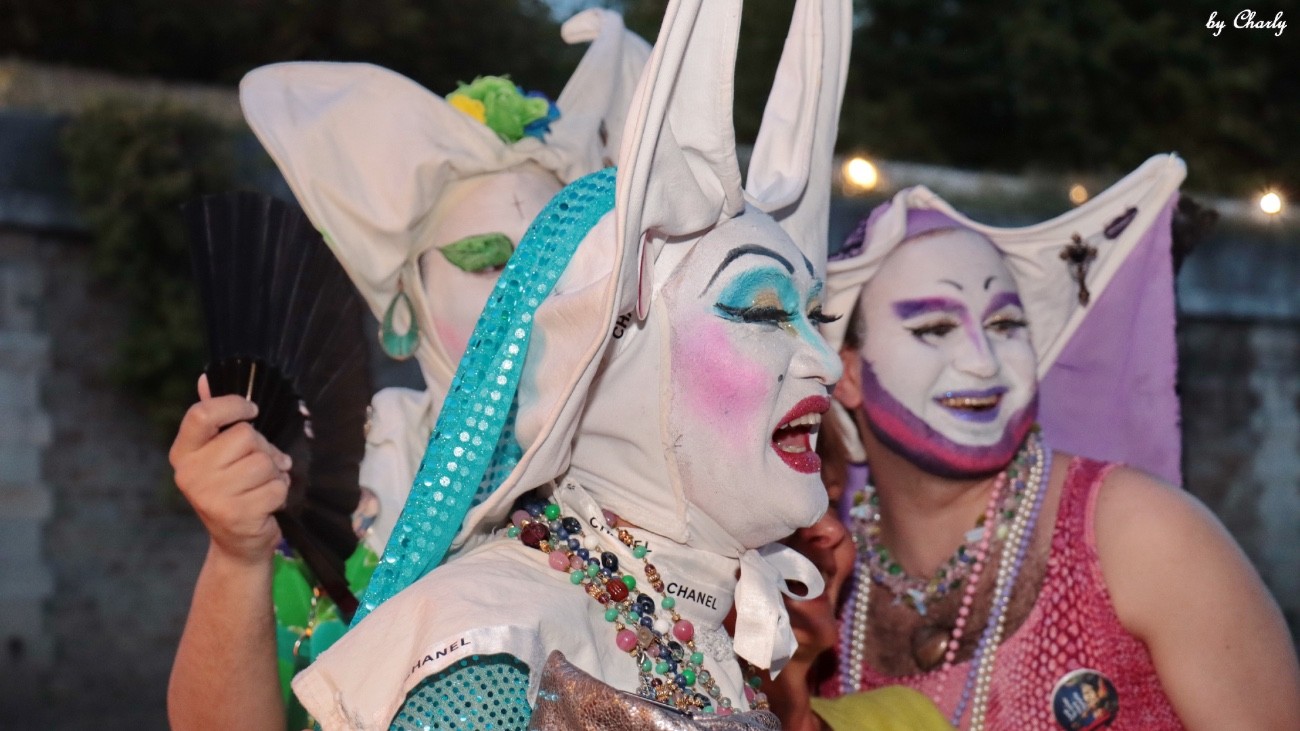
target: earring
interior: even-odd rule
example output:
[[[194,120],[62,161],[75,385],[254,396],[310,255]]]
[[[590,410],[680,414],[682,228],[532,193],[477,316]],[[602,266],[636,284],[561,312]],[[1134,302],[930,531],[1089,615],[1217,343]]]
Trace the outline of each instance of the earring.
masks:
[[[390,357],[399,361],[408,359],[413,355],[417,347],[419,333],[414,306],[399,282],[398,292],[385,311],[379,332],[379,342],[384,352]],[[409,324],[405,333],[397,333],[394,328],[394,315],[400,302],[404,303],[407,311]]]

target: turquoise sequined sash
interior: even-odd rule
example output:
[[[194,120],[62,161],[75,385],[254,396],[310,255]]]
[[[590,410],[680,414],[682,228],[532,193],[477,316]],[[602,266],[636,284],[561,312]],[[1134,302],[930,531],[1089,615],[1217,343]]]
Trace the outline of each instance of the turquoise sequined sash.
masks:
[[[578,179],[561,190],[534,220],[501,275],[479,319],[446,397],[404,508],[353,620],[354,625],[383,603],[436,567],[443,560],[468,511],[497,489],[523,456],[514,434],[517,388],[531,337],[533,316],[541,302],[548,296],[586,234],[615,206],[615,168],[609,168]]]

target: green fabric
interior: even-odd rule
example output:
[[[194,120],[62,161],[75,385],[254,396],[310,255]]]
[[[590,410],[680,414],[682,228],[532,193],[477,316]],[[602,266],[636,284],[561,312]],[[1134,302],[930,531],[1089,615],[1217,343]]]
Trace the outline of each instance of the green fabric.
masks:
[[[281,555],[278,551],[273,558],[274,567],[272,593],[276,619],[277,669],[286,712],[286,729],[300,731],[310,723],[310,719],[292,692],[290,683],[295,674],[304,669],[343,635],[347,627],[339,615],[337,607],[323,592],[314,598],[314,579],[300,558]],[[377,556],[363,542],[345,563],[345,576],[353,593],[358,595],[363,592],[378,562]]]

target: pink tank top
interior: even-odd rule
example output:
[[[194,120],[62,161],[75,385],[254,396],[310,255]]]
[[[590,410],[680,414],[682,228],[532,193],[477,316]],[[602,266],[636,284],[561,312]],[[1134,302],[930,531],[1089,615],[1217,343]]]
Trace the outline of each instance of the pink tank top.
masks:
[[[1145,644],[1122,627],[1104,582],[1095,543],[1094,514],[1097,490],[1113,465],[1076,457],[1070,464],[1062,494],[1041,592],[1024,623],[997,650],[985,728],[1033,731],[1090,731],[1104,728],[1114,731],[1175,731],[1184,729],[1162,688]],[[939,678],[939,672],[889,678],[866,664],[863,671],[863,690],[890,685],[905,685],[933,697]],[[970,665],[970,661],[953,666],[938,706],[949,718],[957,706]],[[838,694],[839,678],[834,678],[822,688],[829,695]],[[969,707],[962,718],[963,729],[969,722]]]

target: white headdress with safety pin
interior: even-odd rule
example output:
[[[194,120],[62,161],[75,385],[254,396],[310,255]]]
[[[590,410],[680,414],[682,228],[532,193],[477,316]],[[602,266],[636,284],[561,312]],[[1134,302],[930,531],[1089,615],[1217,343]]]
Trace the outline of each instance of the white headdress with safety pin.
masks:
[[[459,474],[463,460],[448,474],[440,474],[437,439],[455,439],[456,433],[439,433],[449,413],[444,409],[427,460],[405,512],[422,518],[400,521],[382,566],[361,611],[362,615],[437,564],[444,552],[417,528],[458,481],[468,479],[461,489],[481,498],[463,521],[458,519],[453,549],[503,519],[517,496],[564,473],[592,381],[601,364],[617,315],[648,304],[657,253],[685,246],[718,223],[743,212],[745,204],[731,124],[731,87],[741,2],[688,0],[670,3],[661,34],[631,108],[620,159],[615,216],[602,219],[578,247],[561,280],[530,317],[532,340],[519,385],[517,432],[522,454],[502,481],[481,492],[478,480]],[[848,44],[848,3],[805,0],[798,4],[777,91],[784,94],[797,85],[817,90],[799,95],[800,102],[816,100],[815,113],[775,119],[786,130],[766,133],[757,180],[772,181],[758,190],[775,192],[770,203],[803,231],[815,231],[829,204],[829,160],[814,162],[814,151],[827,152],[833,142]],[[637,509],[625,512],[651,524],[648,529],[675,538],[685,530]],[[780,155],[800,161],[801,169],[787,170],[778,162]],[[682,516],[681,505],[664,505],[657,512]],[[814,169],[827,171],[825,181],[805,182]],[[750,659],[766,665],[773,661],[758,648]],[[674,502],[660,488],[651,503]],[[630,488],[620,495],[647,509]],[[779,657],[791,648],[771,648],[764,648]],[[825,242],[810,242],[815,257]],[[435,507],[430,494],[444,496]],[[533,229],[546,222],[545,212]]]
[[[990,226],[971,220],[930,190],[920,186],[901,190],[890,202],[877,208],[828,265],[827,302],[832,311],[848,313],[859,301],[861,292],[893,249],[920,230],[940,226],[966,227],[985,236],[998,248],[1019,289],[1038,362],[1040,421],[1051,446],[1091,457],[1128,462],[1173,482],[1179,482],[1180,445],[1178,403],[1174,388],[1176,372],[1173,276],[1170,250],[1172,210],[1187,167],[1175,154],[1157,155],[1090,201],[1060,216],[1032,226],[1008,228]],[[834,346],[842,343],[849,318],[845,317],[823,330]]]
[[[422,592],[480,554],[466,554],[419,582],[451,552],[465,549],[501,523],[519,496],[566,473],[591,395],[608,389],[593,384],[609,350],[617,318],[652,302],[652,271],[715,226],[745,211],[731,125],[731,80],[740,16],[740,0],[680,0],[670,3],[658,41],[628,115],[616,181],[609,170],[580,179],[559,193],[536,219],[503,272],[453,382],[410,497],[357,615],[359,624],[294,683],[305,703],[348,719],[386,719],[402,698],[391,695],[419,681],[408,657],[427,675],[439,665],[420,661],[424,651],[456,638],[470,638],[474,652],[506,652],[522,658],[538,673],[537,633],[549,633],[550,647],[592,644],[573,622],[553,621],[533,626],[548,609],[529,605],[465,610]],[[800,0],[776,92],[816,105],[813,114],[788,116],[768,109],[776,127],[766,128],[755,179],[768,182],[757,195],[800,231],[815,231],[829,206],[830,176],[808,183],[806,177],[830,165],[813,159],[832,145],[851,25],[849,5],[845,0]],[[755,550],[744,556],[741,582],[753,590],[739,607],[737,651],[758,665],[778,667],[794,648],[779,590],[781,570]],[[650,506],[636,502],[636,486],[599,494],[603,501],[621,495],[648,510],[624,513],[661,536],[685,535],[687,526],[673,524],[684,512],[676,486],[651,480]],[[821,582],[804,559],[802,578],[816,591]],[[805,242],[813,257],[819,257],[824,241]],[[590,655],[614,651],[601,644],[583,650]],[[787,567],[795,560],[783,555],[774,561]],[[365,680],[352,677],[364,666]],[[378,608],[372,621],[361,620]]]

